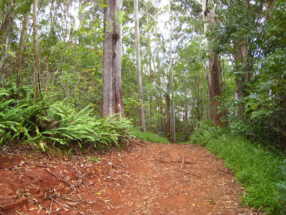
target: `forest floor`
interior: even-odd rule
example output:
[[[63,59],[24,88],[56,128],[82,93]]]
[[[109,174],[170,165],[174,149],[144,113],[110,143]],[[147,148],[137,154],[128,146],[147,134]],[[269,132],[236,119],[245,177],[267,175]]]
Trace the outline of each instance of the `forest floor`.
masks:
[[[225,167],[223,162],[214,155],[202,147],[196,145],[168,144],[158,144],[139,141],[133,139],[130,146],[124,150],[117,150],[99,155],[93,149],[85,153],[75,153],[70,156],[55,157],[36,151],[25,150],[22,145],[10,152],[6,150],[5,155],[0,156],[0,215],[29,214],[29,215],[54,214],[69,215],[76,214],[86,214],[128,215],[135,214],[170,215],[223,214],[227,215],[234,214],[257,214],[255,210],[241,206],[239,195],[244,195],[244,189],[236,181],[231,171]]]

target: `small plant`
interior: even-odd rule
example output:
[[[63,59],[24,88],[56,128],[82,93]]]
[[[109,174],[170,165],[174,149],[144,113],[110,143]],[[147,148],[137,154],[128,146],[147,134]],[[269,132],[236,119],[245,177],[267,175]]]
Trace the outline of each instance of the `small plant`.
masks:
[[[73,154],[72,153],[73,148],[70,148],[67,152],[67,154],[69,157]]]
[[[91,157],[88,159],[92,162],[98,162],[99,159],[95,157]]]

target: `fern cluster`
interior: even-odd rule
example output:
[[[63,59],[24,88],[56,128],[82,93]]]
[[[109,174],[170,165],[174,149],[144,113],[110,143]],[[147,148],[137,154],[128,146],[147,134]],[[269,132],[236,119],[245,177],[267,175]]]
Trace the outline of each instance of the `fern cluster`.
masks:
[[[99,118],[94,115],[94,110],[92,107],[88,106],[78,112],[75,107],[63,101],[59,102],[55,102],[47,99],[40,99],[33,103],[33,94],[31,89],[27,88],[20,88],[22,89],[12,88],[8,89],[0,88],[0,145],[7,142],[10,142],[16,139],[22,141],[31,142],[39,145],[44,152],[46,143],[53,143],[68,144],[72,142],[77,142],[80,146],[87,143],[99,147],[103,144],[107,146],[113,144],[117,146],[123,140],[127,138],[127,134],[126,130],[132,125],[128,120],[112,116],[107,118]]]

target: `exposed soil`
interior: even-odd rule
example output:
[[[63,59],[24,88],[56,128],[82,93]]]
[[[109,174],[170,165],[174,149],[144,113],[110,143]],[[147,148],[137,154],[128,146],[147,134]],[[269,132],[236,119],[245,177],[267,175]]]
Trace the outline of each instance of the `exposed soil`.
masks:
[[[240,200],[239,195],[243,195],[243,189],[236,181],[230,170],[225,167],[223,162],[202,147],[194,145],[164,144],[158,144],[133,141],[127,150],[110,152],[103,155],[96,155],[91,151],[89,156],[98,158],[97,162],[86,155],[75,155],[57,158],[38,152],[14,151],[14,154],[2,155],[0,159],[0,214],[6,215],[23,214],[35,215],[42,214],[59,214],[63,215],[82,214],[98,214],[117,215],[138,214],[169,215],[223,214],[227,215],[234,214],[255,214],[254,210],[240,206]]]

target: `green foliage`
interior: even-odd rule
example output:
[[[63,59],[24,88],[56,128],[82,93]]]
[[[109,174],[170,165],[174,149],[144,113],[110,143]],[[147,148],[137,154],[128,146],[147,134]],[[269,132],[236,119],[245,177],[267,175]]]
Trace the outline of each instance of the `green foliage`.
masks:
[[[92,116],[94,111],[90,106],[88,106],[77,112],[75,109],[68,105],[63,102],[59,102],[52,104],[48,111],[48,115],[51,119],[57,126],[53,127],[42,132],[42,134],[45,138],[45,139],[57,142],[61,144],[66,144],[70,141],[77,141],[80,146],[85,143],[92,143],[96,147],[98,147],[98,144],[103,144],[107,145],[112,144],[118,145],[121,141],[124,141],[127,136],[125,132],[130,126],[130,122],[125,119],[119,119],[115,116],[112,116],[105,118],[98,119],[94,116]]]
[[[14,88],[8,89],[0,88],[0,135],[1,133],[0,145],[6,142],[10,142],[16,139],[23,141],[31,142],[39,145],[42,151],[45,152],[46,142],[50,142],[64,144],[75,142],[82,146],[82,144],[93,144],[97,149],[102,145],[109,147],[113,144],[117,146],[128,137],[126,132],[129,127],[130,129],[130,122],[125,119],[120,119],[116,116],[112,116],[105,118],[97,118],[94,114],[94,109],[88,106],[79,111],[78,111],[70,104],[64,101],[62,102],[55,102],[45,99],[33,103],[33,97],[30,89],[26,88],[18,89]],[[16,95],[18,91],[22,91],[26,98],[21,97],[21,94]]]
[[[130,130],[130,134],[140,140],[151,142],[158,143],[162,143],[166,144],[169,143],[168,139],[164,137],[162,137],[156,134],[149,132],[147,132],[145,133],[136,128],[133,128],[135,129]]]
[[[224,159],[226,166],[230,168],[234,172],[239,183],[240,183],[244,186],[246,191],[242,198],[245,205],[254,207],[271,214],[277,214],[282,213],[283,207],[285,208],[286,201],[285,194],[285,162],[283,165],[283,157],[264,149],[259,143],[255,145],[248,141],[238,136],[233,135],[227,130],[219,129],[208,125],[204,125],[192,134],[192,139],[194,143],[204,146],[209,150],[214,153],[220,158]]]
[[[281,170],[282,178],[283,176],[284,181],[283,181],[279,183],[278,182],[279,195],[277,196],[277,200],[284,206],[282,210],[281,209],[281,214],[285,214],[286,212],[286,158],[283,163],[283,166],[280,166]]]

